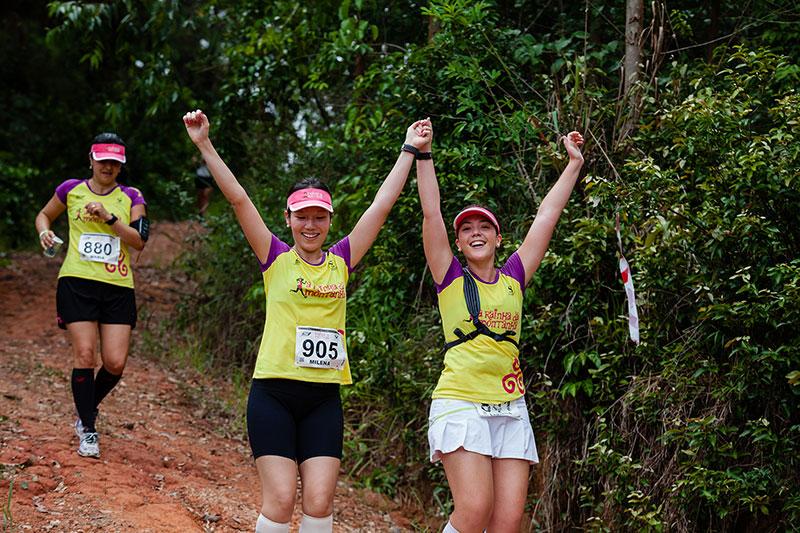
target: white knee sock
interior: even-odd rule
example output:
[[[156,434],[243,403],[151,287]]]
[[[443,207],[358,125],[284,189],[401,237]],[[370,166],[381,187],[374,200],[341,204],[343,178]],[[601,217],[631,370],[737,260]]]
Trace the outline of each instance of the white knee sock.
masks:
[[[332,533],[333,518],[333,514],[323,518],[312,517],[304,513],[302,517],[299,533]]]
[[[255,533],[289,533],[290,529],[290,522],[284,523],[277,523],[267,518],[263,514],[259,514],[255,529]]]
[[[442,533],[460,533],[455,527],[454,528],[449,520],[442,531]]]

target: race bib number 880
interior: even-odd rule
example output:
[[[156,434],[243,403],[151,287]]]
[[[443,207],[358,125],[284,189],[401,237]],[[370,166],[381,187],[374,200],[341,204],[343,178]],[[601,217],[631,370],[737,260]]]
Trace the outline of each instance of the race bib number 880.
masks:
[[[81,260],[99,262],[110,264],[115,264],[119,261],[120,249],[120,241],[119,237],[103,233],[83,233],[80,237],[78,249]]]
[[[297,326],[296,333],[295,366],[328,369],[342,370],[346,361],[346,353],[342,334],[336,329],[301,326]]]

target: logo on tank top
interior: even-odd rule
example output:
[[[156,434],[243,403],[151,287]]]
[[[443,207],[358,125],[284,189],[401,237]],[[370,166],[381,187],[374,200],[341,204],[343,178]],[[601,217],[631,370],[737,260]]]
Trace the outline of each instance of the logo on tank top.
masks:
[[[297,285],[295,289],[288,291],[290,292],[295,293],[299,292],[305,299],[307,297],[304,291],[304,281],[302,277],[300,277],[296,279]]]
[[[304,299],[310,297],[341,299],[346,298],[345,285],[342,283],[336,283],[320,285],[315,286],[312,282],[300,277],[296,279],[296,284],[295,288],[288,291],[291,293],[298,293],[302,295]]]
[[[129,270],[125,262],[125,255],[124,251],[120,250],[120,254],[116,265],[108,264],[104,265],[106,270],[110,273],[118,272],[121,277],[127,277]]]
[[[80,208],[76,210],[76,215],[73,220],[78,221],[89,223],[90,222],[106,222],[97,216],[89,214],[84,208]]]
[[[491,329],[500,330],[508,330],[515,331],[519,324],[520,314],[495,308],[494,310],[481,309],[478,316],[479,321]],[[463,322],[472,323],[472,317],[468,316]]]
[[[511,394],[518,390],[521,394],[525,392],[523,376],[518,358],[515,357],[512,365],[512,372],[502,377],[501,381],[503,389],[508,393]]]
[[[504,286],[508,292],[508,295],[514,296],[514,289],[512,284],[503,276],[504,277],[501,277]]]

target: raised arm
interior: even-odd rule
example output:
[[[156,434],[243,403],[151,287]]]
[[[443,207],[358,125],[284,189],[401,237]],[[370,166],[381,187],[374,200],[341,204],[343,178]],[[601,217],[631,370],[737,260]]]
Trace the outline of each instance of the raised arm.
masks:
[[[583,144],[583,137],[577,132],[573,131],[561,139],[569,156],[569,162],[557,181],[542,201],[539,207],[535,218],[518,252],[525,271],[525,285],[529,282],[538,268],[548,247],[555,227],[574,187],[584,160],[580,148]]]
[[[233,208],[237,219],[247,240],[258,258],[262,263],[266,261],[269,253],[272,235],[247,193],[216,151],[209,137],[210,124],[208,118],[201,110],[185,113],[183,119],[188,135],[199,150],[218,187]]]
[[[440,202],[440,194],[432,158],[431,160],[421,160],[417,162],[417,184],[423,215],[423,246],[427,262],[433,278],[436,283],[441,283],[452,261],[453,255],[448,238],[446,226],[441,213]],[[432,140],[432,125],[429,118],[423,121],[423,127],[427,127],[431,132],[431,142]],[[430,152],[430,141],[425,150]]]
[[[415,156],[402,150],[394,166],[379,189],[372,203],[362,215],[349,235],[351,268],[359,263],[375,240],[391,209],[400,195],[405,184]],[[405,143],[413,145],[418,149],[425,145],[426,139],[421,130],[420,125],[422,121],[417,121],[409,127],[406,134]]]

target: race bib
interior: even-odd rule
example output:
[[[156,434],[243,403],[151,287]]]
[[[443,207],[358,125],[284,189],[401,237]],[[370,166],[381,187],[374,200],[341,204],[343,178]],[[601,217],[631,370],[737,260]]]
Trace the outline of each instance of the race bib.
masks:
[[[296,329],[296,340],[295,365],[301,367],[319,368],[340,370],[344,367],[346,360],[345,344],[341,333],[335,329],[299,326]]]
[[[80,237],[78,249],[79,249],[80,258],[85,261],[100,262],[115,265],[119,261],[120,251],[120,241],[119,237],[113,235],[102,233],[83,233]]]
[[[488,404],[486,403],[476,404],[476,409],[480,417],[495,417],[502,416],[516,418],[522,418],[522,414],[520,411],[520,403],[513,401],[496,404]],[[524,407],[524,401],[521,405]]]

